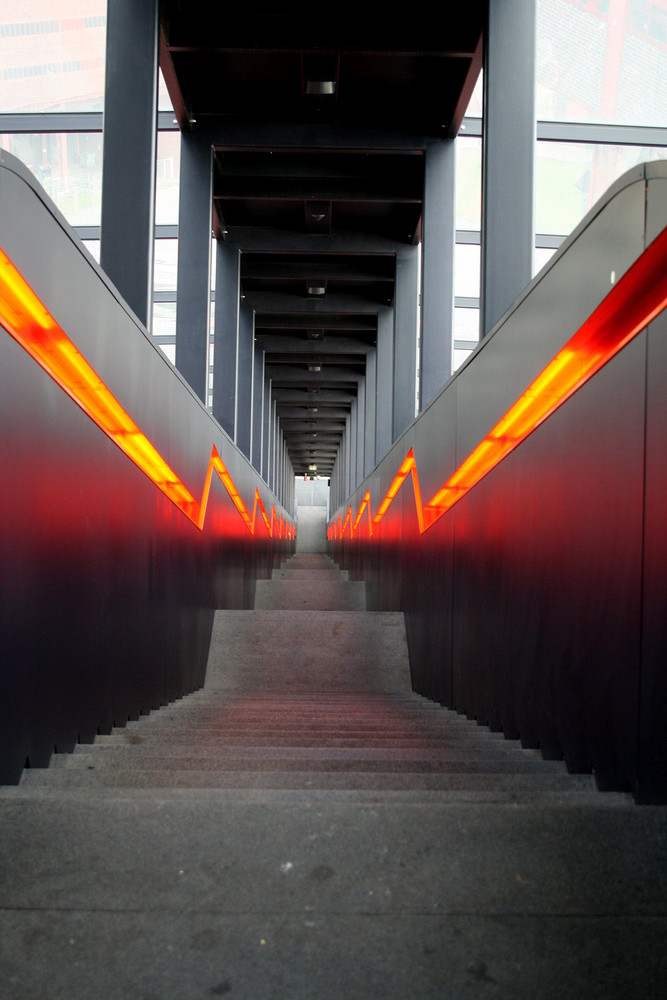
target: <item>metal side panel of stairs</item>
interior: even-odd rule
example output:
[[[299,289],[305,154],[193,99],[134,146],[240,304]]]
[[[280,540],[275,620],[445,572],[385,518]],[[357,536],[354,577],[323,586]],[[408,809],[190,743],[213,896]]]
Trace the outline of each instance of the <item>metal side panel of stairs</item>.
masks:
[[[323,553],[299,552],[258,588],[256,610],[217,612],[205,688],[67,755],[56,755],[48,769],[26,771],[19,787],[0,790],[0,1000],[78,998],[186,1000],[222,996],[259,1000],[454,998],[658,998],[665,994],[667,916],[667,810],[636,807],[627,796],[597,793],[591,776],[580,776],[411,692],[403,615],[365,612],[363,584],[351,583]]]

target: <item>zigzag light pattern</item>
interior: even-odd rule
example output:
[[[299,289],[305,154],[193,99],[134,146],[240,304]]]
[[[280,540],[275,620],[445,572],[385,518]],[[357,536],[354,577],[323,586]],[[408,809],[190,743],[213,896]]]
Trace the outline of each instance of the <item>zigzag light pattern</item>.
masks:
[[[328,527],[328,539],[341,539],[349,525],[351,538],[358,529],[365,510],[368,515],[369,538],[388,510],[407,477],[411,475],[420,534],[427,530],[571,396],[667,307],[667,228],[650,245],[614,287],[586,321],[428,502],[423,506],[414,452],[409,450],[376,513],[372,515],[370,491],[366,491],[356,517],[352,521],[352,508],[348,508],[344,521],[342,515]]]
[[[201,501],[197,500],[137,425],[48,311],[4,252],[0,248],[0,323],[105,433],[199,530],[203,529],[213,473],[218,475],[251,535],[255,534],[258,510],[269,536],[294,538],[294,527],[277,516],[273,505],[269,519],[257,488],[251,516],[216,448],[212,448]]]

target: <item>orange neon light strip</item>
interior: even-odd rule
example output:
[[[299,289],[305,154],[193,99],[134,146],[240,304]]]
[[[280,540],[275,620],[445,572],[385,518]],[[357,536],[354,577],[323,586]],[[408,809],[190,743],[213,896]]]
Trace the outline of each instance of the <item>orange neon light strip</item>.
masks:
[[[650,245],[614,287],[586,321],[428,502],[423,506],[415,459],[412,449],[407,454],[374,516],[370,515],[370,491],[366,492],[350,532],[351,536],[356,532],[365,509],[369,510],[369,536],[384,517],[407,477],[411,474],[420,533],[426,531],[487,474],[667,307],[667,228]],[[341,530],[341,518],[330,527],[329,538],[340,539],[351,516],[351,507]]]
[[[202,499],[198,502],[182,481],[166,462],[48,311],[4,252],[0,248],[0,322],[13,337],[156,486],[202,531],[204,524],[213,471],[218,475],[250,533],[255,534],[257,508],[271,537],[277,517],[273,506],[271,522],[266,513],[259,492],[255,491],[253,513],[251,517],[215,446],[213,446],[206,474]],[[280,537],[292,537],[293,527],[287,523],[287,530],[280,516]]]

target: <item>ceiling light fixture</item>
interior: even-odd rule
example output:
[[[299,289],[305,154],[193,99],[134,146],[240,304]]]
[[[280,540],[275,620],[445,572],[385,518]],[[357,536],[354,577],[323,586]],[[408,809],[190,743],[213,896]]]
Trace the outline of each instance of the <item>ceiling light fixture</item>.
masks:
[[[309,95],[320,96],[334,96],[336,89],[336,80],[306,80],[305,92]]]
[[[317,282],[309,281],[307,284],[307,294],[315,296],[324,296],[326,291],[326,287],[324,284]]]

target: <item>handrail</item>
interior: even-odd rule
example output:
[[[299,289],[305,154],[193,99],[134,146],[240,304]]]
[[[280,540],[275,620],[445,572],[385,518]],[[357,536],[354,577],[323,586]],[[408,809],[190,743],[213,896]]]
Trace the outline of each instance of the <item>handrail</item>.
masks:
[[[423,534],[551,415],[667,307],[667,227],[644,251],[582,325],[427,503],[422,504],[418,473],[413,448],[409,450],[376,512],[372,514],[370,490],[366,490],[354,520],[351,507],[331,523],[326,531],[330,541],[342,538],[348,526],[352,538],[359,527],[364,511],[368,510],[368,536],[372,536],[408,476],[412,477],[419,533]]]
[[[213,471],[218,475],[251,535],[255,533],[258,507],[269,536],[273,537],[275,524],[281,538],[294,538],[295,526],[278,519],[273,505],[269,520],[257,488],[254,497],[253,512],[251,516],[216,448],[212,447],[201,500],[197,501],[188,488],[170,466],[60,326],[4,251],[0,247],[0,323],[29,354],[180,511],[201,531],[204,525]]]

